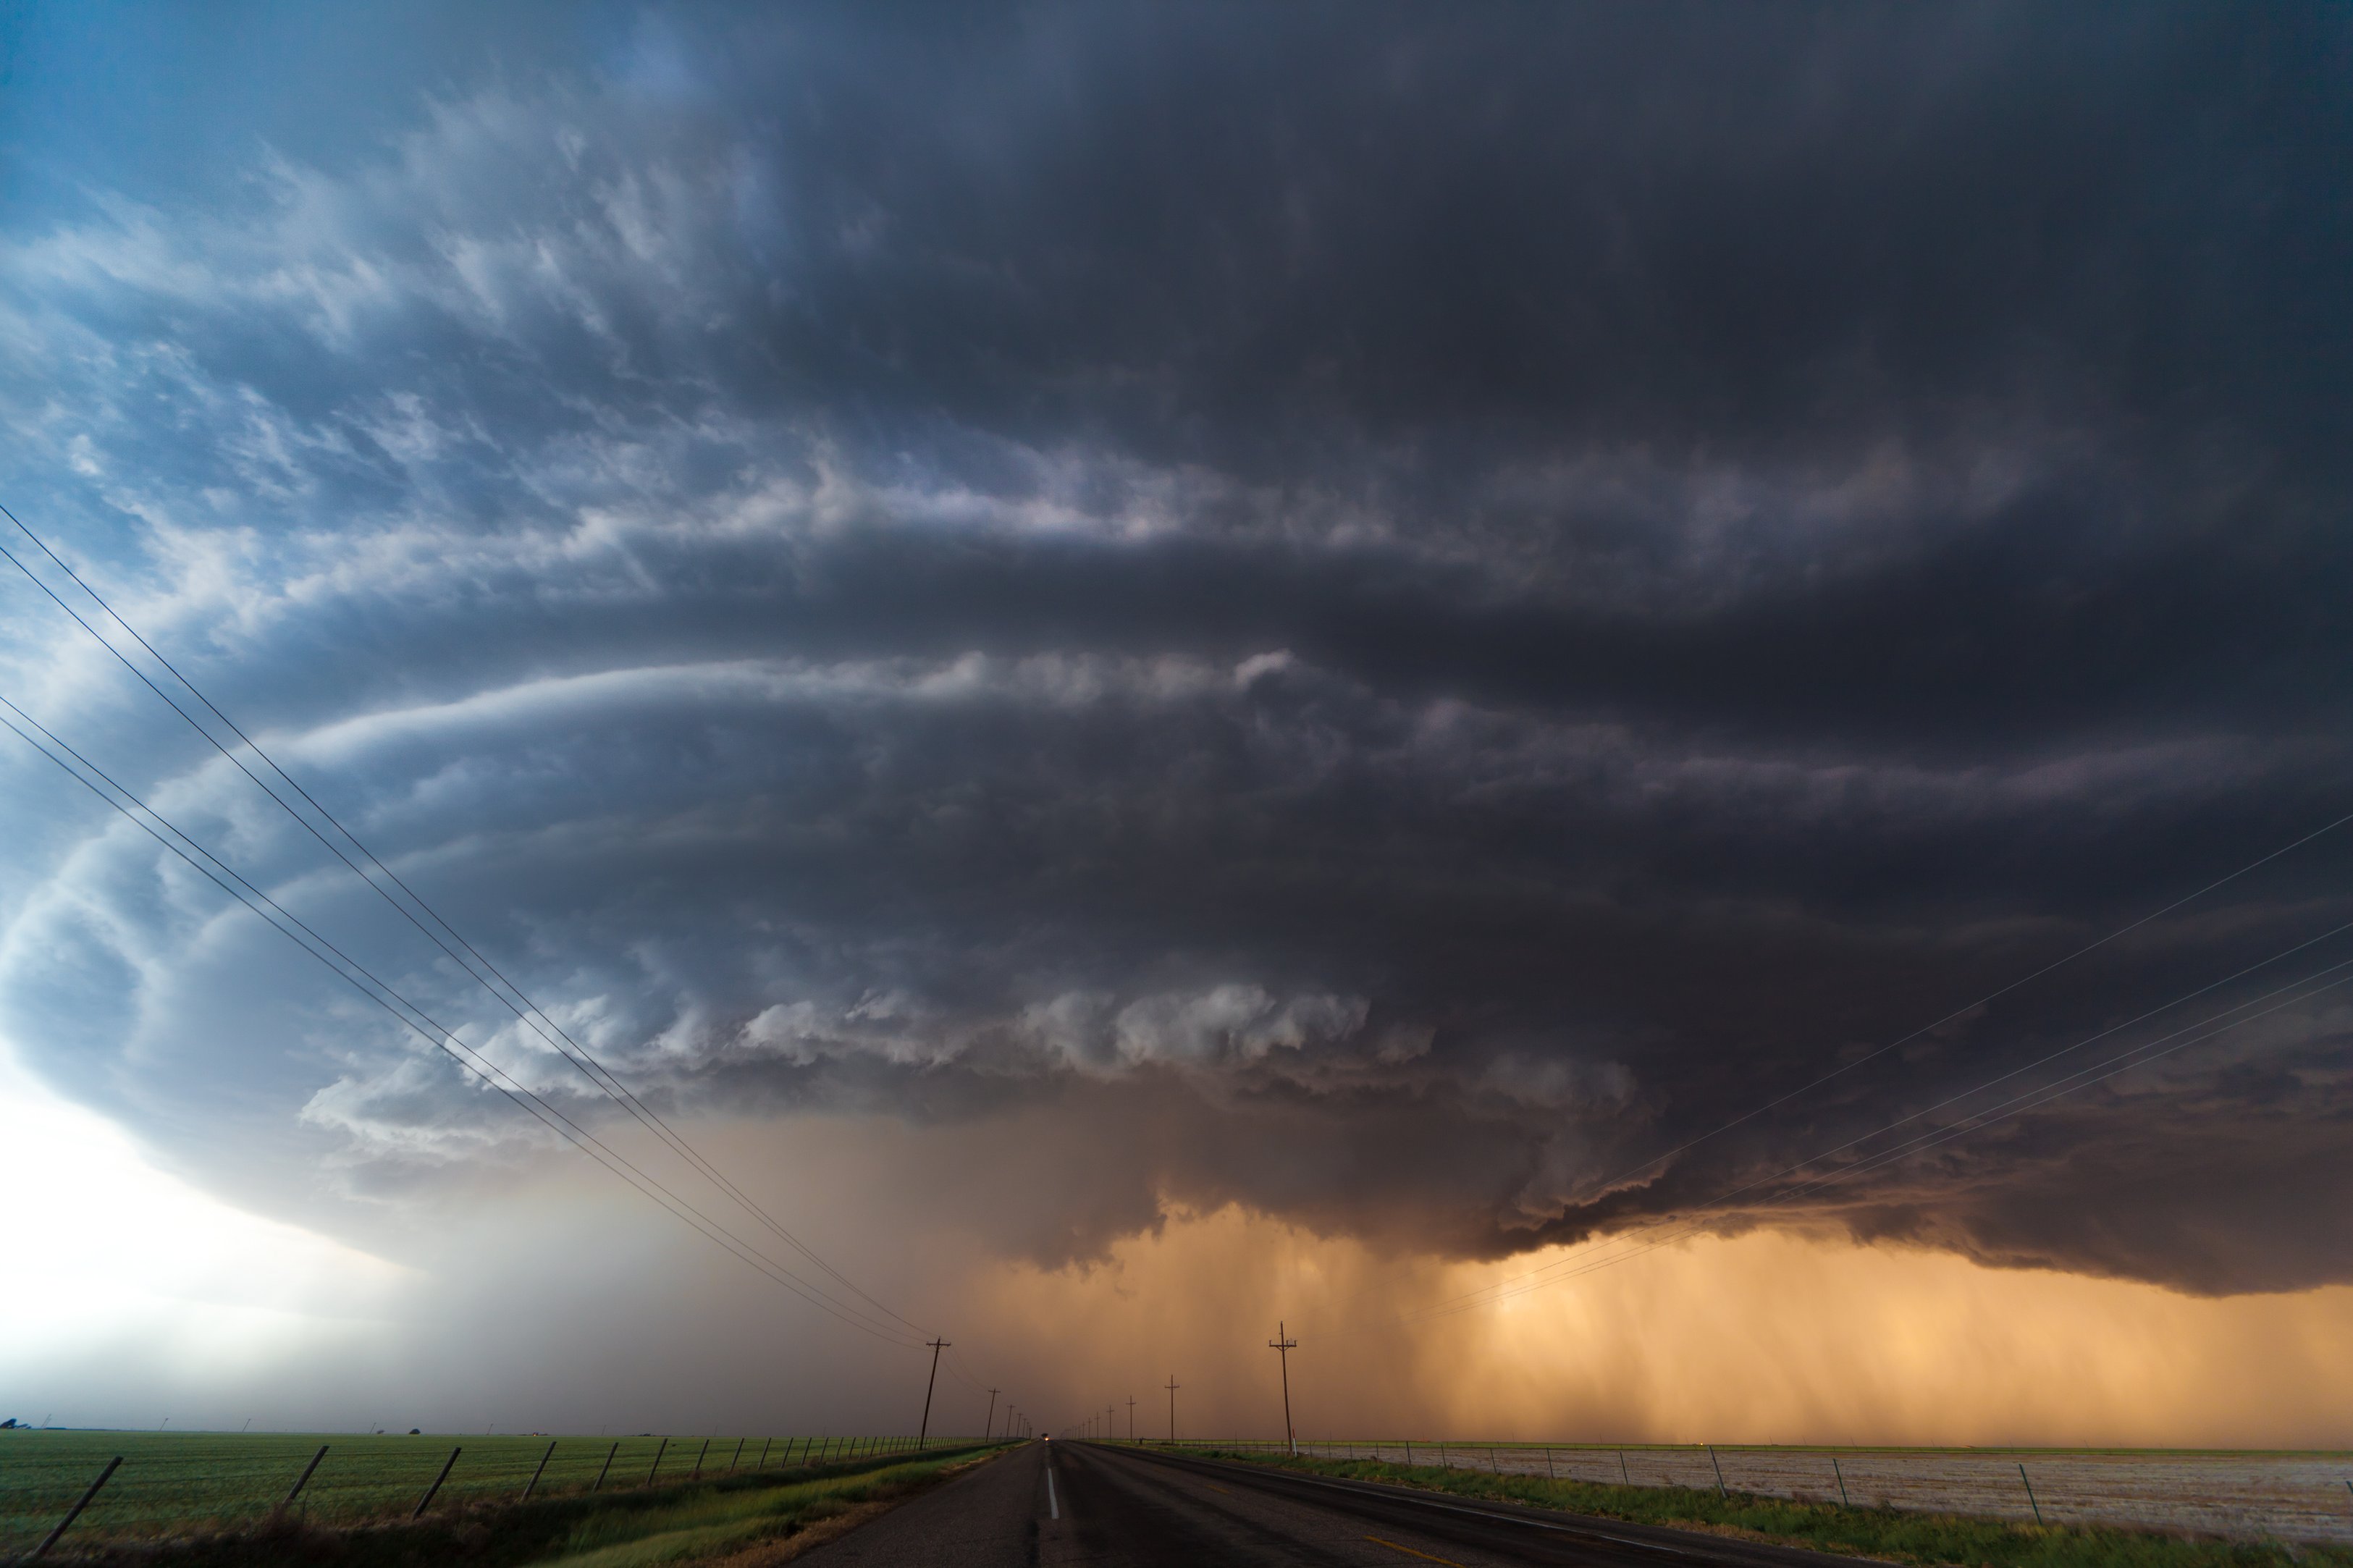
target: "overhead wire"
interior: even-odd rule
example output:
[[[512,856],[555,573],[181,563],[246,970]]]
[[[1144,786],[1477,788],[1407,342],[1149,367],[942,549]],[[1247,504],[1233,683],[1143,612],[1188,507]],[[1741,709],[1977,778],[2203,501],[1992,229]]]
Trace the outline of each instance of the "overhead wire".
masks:
[[[1409,1321],[1452,1315],[1539,1289],[1644,1254],[1712,1223],[1694,1215],[1707,1215],[1756,1190],[1957,1103],[2149,1019],[2353,929],[2353,921],[2347,921],[2147,1011],[1870,1131],[1712,1197],[1697,1206],[1614,1234],[1604,1246],[1621,1249],[1655,1229],[1669,1228],[1672,1234],[1657,1241],[1618,1253],[1580,1251],[1535,1269],[1436,1303],[1409,1317]],[[2143,1044],[2055,1081],[2067,1086],[2047,1096],[2048,1083],[1968,1116],[1975,1119],[2007,1107],[2018,1108],[1961,1130],[1965,1131],[2010,1117],[2088,1084],[2070,1081],[2116,1063],[2125,1064],[2097,1076],[2109,1077],[2139,1064],[2128,1058],[2263,1002],[2269,1001],[2353,965],[2352,958],[2325,967]],[[1951,1141],[1939,1127],[1859,1163],[1772,1197],[1755,1201],[1752,1207],[1788,1201],[1829,1182],[1882,1167],[1915,1151],[1915,1146]],[[2320,992],[2289,998],[2238,1022],[2222,1026],[2222,1029],[2235,1028]],[[2324,991],[2353,981],[2349,976],[2319,988]],[[2147,1058],[2155,1059],[2184,1047],[2177,1045]],[[2194,1044],[2211,1036],[2200,1036],[2183,1044]]]
[[[1596,1184],[1604,1191],[1706,1142],[1975,1011],[2034,981],[2069,964],[2312,842],[2353,821],[2350,811],[2126,923],[1939,1017],[1679,1144],[1622,1169]],[[1388,1289],[1377,1281],[1341,1298],[1342,1303]]]
[[[1960,1017],[2034,980],[2086,955],[2162,916],[2179,909],[2353,821],[2353,813],[2347,813],[2279,847],[2194,890],[2006,984],[1931,1023],[1891,1041],[1842,1066],[1665,1152],[1628,1167],[1597,1184],[1603,1191],[1677,1154],[1682,1153],[1828,1082],[1865,1063]],[[2111,1033],[2213,988],[2210,985],[2187,994],[2155,1010],[2103,1033]],[[1515,1276],[1483,1289],[1492,1289],[1567,1264],[1560,1259],[1527,1275]],[[1340,1299],[1343,1303],[1389,1288],[1377,1281]],[[2216,984],[2239,977],[2232,974]],[[2306,942],[2285,952],[2299,951]],[[2325,940],[2333,931],[2313,941]]]
[[[918,1335],[930,1332],[873,1297],[786,1227],[713,1163],[436,910],[291,775],[13,511],[0,504],[6,519],[262,763],[416,907],[414,913],[237,755],[5,545],[0,554],[342,863],[608,1100],[617,1104],[712,1184],[839,1286]],[[418,918],[418,911],[448,934],[448,942]]]
[[[1700,1135],[1623,1170],[1602,1184],[1610,1186],[1713,1139],[1969,1014],[2107,945],[2352,821],[2353,813],[2348,813],[2236,869],[1943,1016],[1748,1110]]]
[[[163,700],[358,877],[481,985],[524,1026],[595,1085],[601,1093],[619,1105],[700,1173],[839,1286],[911,1331],[926,1331],[861,1289],[758,1205],[389,868],[5,505],[0,511],[245,746],[466,954],[464,957],[322,833],[317,826],[243,763],[230,748],[143,672],[126,655],[60,597],[13,552],[0,547],[1,553]],[[2182,897],[2049,963],[1911,1032],[1740,1114],[1696,1137],[1621,1171],[1604,1185],[1614,1185],[1779,1107],[2083,957],[2353,820],[2348,813]],[[2114,1032],[2112,1029],[1840,1146],[1841,1151],[1937,1110]],[[1569,1265],[1563,1259],[1516,1279],[1539,1280],[1527,1288],[1537,1289],[1555,1281],[1542,1277]],[[979,1382],[951,1355],[949,1371],[980,1387]],[[1839,1152],[1837,1149],[1762,1180],[1772,1180]],[[1709,1202],[1720,1204],[1750,1189],[1741,1188]],[[2188,994],[2195,997],[2212,986]],[[2165,1005],[2177,1005],[2188,996]],[[1508,1299],[1493,1294],[1492,1300]]]
[[[1829,1156],[1857,1142],[1900,1127],[2013,1078],[2077,1051],[2348,931],[2353,931],[2353,921],[2348,921],[2169,1000],[2141,1014],[2121,1021],[2079,1041],[2010,1069],[1985,1082],[1957,1093],[1768,1176],[1721,1194],[1708,1202],[1715,1205],[1727,1201],[1782,1174]],[[1468,1295],[1477,1295],[1569,1266],[1570,1259],[1562,1259]]]
[[[804,1300],[861,1331],[911,1349],[918,1344],[881,1319],[853,1313],[714,1220],[579,1124],[301,919],[4,695],[0,704],[14,719],[0,714],[0,722],[121,816],[406,1027],[684,1223]]]
[[[1704,1215],[1723,1207],[1737,1198],[1820,1162],[1830,1159],[1867,1141],[1918,1120],[1937,1110],[1982,1092],[2009,1079],[2095,1042],[2100,1039],[2177,1005],[2221,984],[2267,965],[2306,947],[2353,928],[2352,922],[2310,940],[2213,984],[2186,994],[2138,1016],[2039,1059],[1957,1093],[1920,1110],[1844,1141],[1841,1143],[1719,1194],[1702,1203],[1672,1215],[1662,1215],[1625,1231],[1616,1233],[1604,1243],[1589,1243],[1585,1246],[1601,1245],[1620,1248],[1656,1228],[1675,1226],[1704,1227],[1707,1221],[1690,1218],[1694,1214]],[[1588,1271],[1586,1265],[1597,1261],[1596,1256],[1585,1253],[1581,1247],[1580,1252],[1546,1265],[1542,1268],[1498,1281],[1492,1285],[1432,1305],[1425,1315],[1447,1315],[1458,1307],[1468,1310],[1543,1288],[1565,1279],[1577,1277]],[[2353,959],[2325,968],[2211,1016],[2200,1023],[2164,1036],[2107,1060],[2111,1062],[2124,1060],[2135,1052],[2176,1037],[2180,1034],[2274,997],[2281,995],[2318,977],[2353,964]],[[1756,1200],[1760,1203],[1783,1201],[1789,1197],[1801,1194],[1816,1184],[1807,1184],[1772,1199]],[[2010,1106],[2042,1091],[2037,1089],[2000,1103]],[[1623,1259],[1605,1252],[1598,1256],[1598,1261],[1605,1265]],[[1638,1256],[1653,1248],[1649,1247],[1642,1247],[1625,1256]],[[1871,1159],[1878,1163],[1885,1163],[1875,1154]],[[1843,1167],[1838,1174],[1843,1174],[1854,1168]],[[1907,1144],[1898,1146],[1898,1153],[1911,1146]],[[2063,1079],[2057,1081],[2063,1084],[2069,1079]],[[2070,1074],[2071,1079],[2081,1074]]]
[[[1792,1190],[1758,1201],[1753,1207],[1770,1207],[1825,1185],[1850,1179],[2012,1118],[2101,1081],[2140,1068],[2304,1001],[2353,983],[2353,974],[2321,984],[2249,1017],[2220,1026],[2202,1034],[2178,1031],[2191,1037],[2157,1050],[2150,1047],[2173,1036],[2134,1048],[2078,1072],[2054,1085],[2046,1085],[2015,1097],[1990,1110],[2012,1107],[2000,1114],[1976,1113],[1964,1123],[1936,1129],[1893,1150],[1850,1167],[1843,1167]],[[1449,1316],[1543,1289],[1632,1260],[1704,1229],[1709,1222],[1697,1217],[1626,1254],[1592,1258],[1567,1274],[1521,1288],[1488,1301],[1475,1302],[1421,1316]],[[2348,961],[2317,973],[2326,973],[2353,964]]]

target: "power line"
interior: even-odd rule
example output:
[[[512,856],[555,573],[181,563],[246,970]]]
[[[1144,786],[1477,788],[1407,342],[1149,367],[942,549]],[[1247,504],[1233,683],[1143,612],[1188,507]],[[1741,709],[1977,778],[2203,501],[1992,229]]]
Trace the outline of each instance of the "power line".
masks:
[[[465,951],[461,955],[323,834],[313,823],[253,770],[4,545],[0,552],[73,620],[391,907],[584,1077],[753,1216],[838,1284],[919,1336],[925,1331],[867,1292],[786,1227],[726,1175],[509,978],[318,801],[33,531],[2,504],[0,512],[182,686],[428,919]]]
[[[6,699],[0,696],[0,704],[105,784],[102,789],[8,719],[0,721],[147,834],[403,1024],[595,1158],[639,1189],[716,1242],[808,1300],[871,1332],[874,1326],[845,1316],[828,1299],[808,1294],[808,1285],[762,1255],[586,1131],[307,924]],[[143,814],[165,831],[159,833],[137,814]],[[107,793],[110,788],[131,803],[128,807]]]
[[[1616,1248],[1663,1226],[1669,1234],[1628,1251],[1567,1257],[1540,1268],[1440,1302],[1409,1317],[1408,1321],[1453,1315],[1536,1290],[1639,1257],[1705,1226],[1698,1217],[1757,1189],[1978,1094],[2353,929],[2350,921],[2129,1019],[1856,1137],[1721,1194],[1680,1216],[1663,1216],[1609,1239]],[[2353,981],[2349,975],[2199,1036],[2193,1032],[2353,966],[2352,958],[2328,965],[2059,1079],[1966,1117],[1968,1124],[1935,1128],[1898,1146],[1758,1202],[1759,1206],[1785,1203],[1826,1184],[1873,1171],[1912,1153],[2024,1112],[2134,1066],[2158,1058]],[[2159,1051],[2153,1048],[2187,1035],[2194,1037]]]
[[[2353,813],[2348,813],[2249,862],[2197,889],[2116,930],[1942,1017],[1886,1044],[1844,1065],[1675,1147],[1628,1168],[1597,1184],[1600,1190],[1607,1191],[1625,1179],[1710,1140],[1837,1078],[1874,1058],[1912,1041],[2042,976],[2075,961],[2171,911],[2175,910],[2294,850],[2306,845],[2353,820]],[[2088,1044],[2117,1030],[2137,1023],[2259,968],[2349,928],[2342,926],[2299,944],[2224,979],[2179,996],[2159,1007],[2092,1037],[2085,1040],[1989,1081],[1997,1082]],[[1510,1277],[1470,1294],[1482,1295],[1524,1280],[1536,1279],[1551,1270],[1567,1267],[1571,1259],[1563,1258],[1522,1275]],[[1389,1288],[1376,1283],[1342,1299],[1347,1300]],[[1903,1121],[1907,1121],[1927,1112],[1923,1111]],[[1577,1244],[1580,1248],[1593,1244],[1586,1242]]]
[[[1619,1247],[1651,1231],[1663,1226],[1675,1228],[1659,1245],[1704,1227],[1704,1222],[1688,1216],[1693,1213],[1703,1213],[1721,1207],[1734,1199],[1876,1137],[1980,1092],[2021,1073],[2080,1048],[2131,1025],[2153,1016],[2231,980],[2235,979],[2319,942],[2353,927],[2353,923],[2348,923],[2274,956],[2221,981],[2184,995],[2140,1016],[2037,1060],[1956,1094],[1922,1110],[1846,1141],[1839,1144],[1721,1194],[1696,1206],[1696,1211],[1686,1211],[1685,1215],[1663,1215],[1609,1238],[1609,1247]],[[1598,1268],[1610,1266],[1653,1250],[1655,1246],[1643,1246],[1631,1252],[1614,1256],[1609,1253],[1584,1257],[1573,1256],[1556,1260],[1543,1268],[1500,1281],[1493,1285],[1439,1303],[1416,1317],[1444,1316],[1486,1305],[1544,1288],[1567,1279],[1578,1277]],[[2122,1061],[2138,1052],[2175,1038],[2180,1035],[2274,997],[2279,996],[2320,977],[2353,964],[2352,959],[2315,971],[2297,980],[2211,1016],[2198,1023],[2157,1037],[2095,1066],[2100,1067]],[[1785,1202],[1832,1179],[1841,1179],[1867,1169],[1875,1169],[1889,1162],[1875,1154],[1865,1164],[1844,1168],[1830,1176],[1817,1179],[1778,1195],[1758,1201],[1765,1204]],[[2037,1089],[2004,1101],[2000,1105],[2013,1105],[2042,1091]],[[2033,1105],[2024,1105],[2012,1115],[2032,1109]],[[2279,1009],[2275,1007],[2253,1016],[2259,1017]],[[1899,1154],[1912,1145],[1900,1145],[1894,1152]],[[2284,1007],[2301,998],[2292,998],[2289,1002],[2279,1004]],[[2069,1075],[2070,1079],[2083,1076],[2081,1072]],[[1932,1137],[1936,1129],[1929,1134],[1922,1134],[1922,1138]],[[2069,1079],[2062,1079],[2058,1082],[2065,1085]],[[1917,1143],[1922,1140],[1915,1138],[1911,1142]],[[2249,1022],[2253,1019],[2242,1019],[2240,1023]],[[2240,1026],[2234,1023],[2224,1027]],[[2208,1038],[2211,1036],[2200,1036],[2199,1039]],[[2170,1054],[2170,1050],[2158,1054]],[[2126,1070],[2118,1067],[2117,1071]]]
[[[348,954],[4,696],[0,703],[15,719],[0,715],[0,723],[160,844],[404,1026],[699,1233],[793,1293],[861,1331],[909,1348],[920,1348],[881,1320],[857,1315],[744,1241],[584,1128]]]
[[[2353,813],[2348,813],[2295,840],[2272,851],[2192,892],[2143,916],[1944,1016],[1742,1114],[1701,1135],[1620,1173],[1603,1184],[1607,1187],[1704,1142],[1972,1012],[2110,943],[2353,820]]]
[[[1987,1114],[1922,1135],[1899,1147],[1852,1167],[1835,1171],[1788,1192],[1762,1200],[1757,1206],[1772,1206],[1824,1185],[1844,1181],[2021,1114],[2072,1093],[2211,1039],[2257,1019],[2353,982],[2353,976],[2344,976],[2253,1016],[2154,1051],[2140,1046],[2069,1077],[2081,1082],[2062,1079],[2057,1087],[2050,1086],[2014,1097],[2001,1105],[2015,1107],[2000,1115]],[[1522,1288],[1496,1300],[1526,1293],[1628,1261],[1671,1244],[1704,1227],[1704,1222],[1695,1219],[1685,1223],[1679,1230],[1659,1237],[1629,1254],[1596,1258],[1567,1276]],[[2339,964],[2317,973],[2324,973],[2347,965]]]

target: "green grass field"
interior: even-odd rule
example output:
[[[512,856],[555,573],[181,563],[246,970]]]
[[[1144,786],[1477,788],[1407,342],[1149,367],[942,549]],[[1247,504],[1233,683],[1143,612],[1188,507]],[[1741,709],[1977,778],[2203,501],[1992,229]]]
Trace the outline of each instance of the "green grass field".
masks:
[[[485,1436],[251,1435],[22,1429],[0,1432],[0,1562],[37,1544],[114,1455],[124,1461],[72,1530],[69,1544],[253,1528],[271,1514],[322,1443],[329,1450],[302,1492],[297,1510],[311,1521],[331,1526],[408,1516],[454,1448],[461,1452],[434,1502],[434,1511],[518,1498],[552,1441],[549,1436]],[[705,1479],[751,1472],[763,1462],[771,1475],[801,1464],[814,1442],[818,1458],[828,1461],[912,1447],[912,1439],[697,1436],[667,1437],[559,1437],[534,1497],[560,1497],[589,1492],[612,1455],[603,1493],[689,1480],[699,1465]]]

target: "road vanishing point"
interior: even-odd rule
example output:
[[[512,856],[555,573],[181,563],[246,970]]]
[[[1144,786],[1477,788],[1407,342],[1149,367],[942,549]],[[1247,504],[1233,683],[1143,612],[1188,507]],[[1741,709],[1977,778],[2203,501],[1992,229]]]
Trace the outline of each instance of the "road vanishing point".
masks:
[[[1145,1448],[1066,1441],[1029,1443],[800,1558],[814,1568],[1060,1568],[1064,1565],[1345,1565],[1348,1568],[1406,1568],[1430,1563],[1472,1568],[1569,1563],[1623,1568],[1863,1568],[1859,1559],[1366,1483],[1303,1475]]]

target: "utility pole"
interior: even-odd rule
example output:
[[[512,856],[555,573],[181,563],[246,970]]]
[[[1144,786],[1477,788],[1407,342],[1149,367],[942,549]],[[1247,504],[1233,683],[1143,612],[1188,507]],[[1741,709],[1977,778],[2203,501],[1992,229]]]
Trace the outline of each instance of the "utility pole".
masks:
[[[1287,1441],[1292,1454],[1295,1457],[1298,1450],[1288,1394],[1287,1373],[1287,1352],[1290,1348],[1297,1348],[1297,1342],[1288,1337],[1286,1326],[1279,1321],[1277,1340],[1269,1342],[1269,1348],[1277,1348],[1281,1360]]]
[[[1136,1403],[1133,1395],[1126,1399],[1129,1414],[1129,1425],[1128,1439],[1132,1444],[1134,1439],[1134,1408]]]
[[[1176,1441],[1175,1394],[1179,1386],[1172,1373],[1166,1385],[1169,1400],[1169,1440],[1172,1445]]]
[[[936,1339],[929,1343],[934,1353],[927,1390],[922,1426],[919,1434],[919,1447],[927,1437],[929,1411],[931,1407],[940,1352],[952,1342]]]
[[[1000,1390],[993,1387],[987,1391],[990,1396],[989,1412],[984,1425],[984,1441],[993,1438],[994,1433],[993,1415],[995,1399]]]

